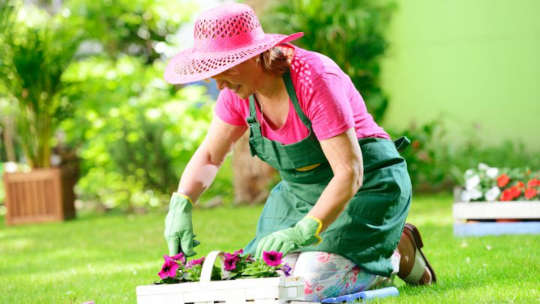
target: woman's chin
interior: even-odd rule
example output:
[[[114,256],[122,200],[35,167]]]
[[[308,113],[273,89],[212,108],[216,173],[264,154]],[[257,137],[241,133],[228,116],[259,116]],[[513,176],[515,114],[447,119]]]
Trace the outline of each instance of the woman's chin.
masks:
[[[241,99],[243,99],[248,98],[250,94],[249,95],[246,91],[242,90],[238,90],[240,91],[235,91],[236,95]]]

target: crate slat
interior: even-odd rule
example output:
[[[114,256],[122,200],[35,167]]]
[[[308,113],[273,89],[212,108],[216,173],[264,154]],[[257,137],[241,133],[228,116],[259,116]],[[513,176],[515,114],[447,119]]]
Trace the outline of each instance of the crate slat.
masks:
[[[251,303],[284,303],[289,300],[302,299],[304,285],[303,281],[297,278],[286,278],[277,277],[275,278],[247,279],[241,279],[228,281],[196,282],[174,284],[152,285],[136,286],[137,304],[157,303],[170,304],[199,303],[219,301],[225,301],[225,303]]]
[[[475,219],[540,219],[540,202],[535,202],[526,201],[522,202],[479,202],[461,203],[463,202],[454,203],[453,210],[454,218],[458,220]]]
[[[457,236],[475,236],[498,235],[528,234],[540,234],[540,221],[536,222],[526,222],[504,223],[454,223],[454,234]]]

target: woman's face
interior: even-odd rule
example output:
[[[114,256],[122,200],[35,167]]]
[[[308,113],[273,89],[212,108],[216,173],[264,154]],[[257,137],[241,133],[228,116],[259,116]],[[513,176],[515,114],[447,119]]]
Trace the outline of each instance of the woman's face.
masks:
[[[254,58],[250,59],[237,65],[221,73],[212,77],[216,82],[219,89],[221,90],[226,87],[233,91],[242,99],[248,98],[251,94],[255,93],[258,83],[258,78],[257,76],[260,69]]]

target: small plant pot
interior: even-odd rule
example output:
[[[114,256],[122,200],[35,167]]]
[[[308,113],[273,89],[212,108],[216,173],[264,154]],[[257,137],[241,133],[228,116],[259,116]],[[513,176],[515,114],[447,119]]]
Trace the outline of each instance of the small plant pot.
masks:
[[[6,195],[6,224],[9,225],[55,221],[62,221],[75,217],[75,206],[74,208],[75,195],[73,189],[77,178],[76,174],[73,170],[57,168],[47,168],[45,169],[35,169],[29,172],[4,173],[3,177]]]

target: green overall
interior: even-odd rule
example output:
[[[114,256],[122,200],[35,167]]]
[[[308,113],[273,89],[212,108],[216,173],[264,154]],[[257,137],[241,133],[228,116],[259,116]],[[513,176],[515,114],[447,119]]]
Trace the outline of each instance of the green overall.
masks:
[[[388,276],[392,273],[390,258],[400,239],[408,212],[411,198],[411,184],[405,160],[399,155],[396,146],[400,149],[408,145],[408,139],[402,137],[395,143],[387,139],[375,138],[358,139],[362,153],[364,172],[362,187],[353,197],[338,218],[321,234],[322,242],[317,245],[301,248],[300,251],[321,251],[338,254],[347,258],[365,270],[373,274]],[[282,179],[272,190],[266,202],[258,223],[256,236],[245,248],[246,253],[254,253],[259,240],[270,233],[293,226],[308,213],[317,201],[333,176],[333,172],[312,129],[310,121],[305,115],[300,107],[289,73],[285,73],[283,77],[289,96],[298,115],[309,131],[309,136],[298,142],[285,145],[262,136],[260,125],[256,117],[256,104],[252,95],[250,99],[250,115],[247,119],[250,130],[249,142],[251,153],[278,170]],[[310,170],[296,170],[318,164],[318,166]]]

